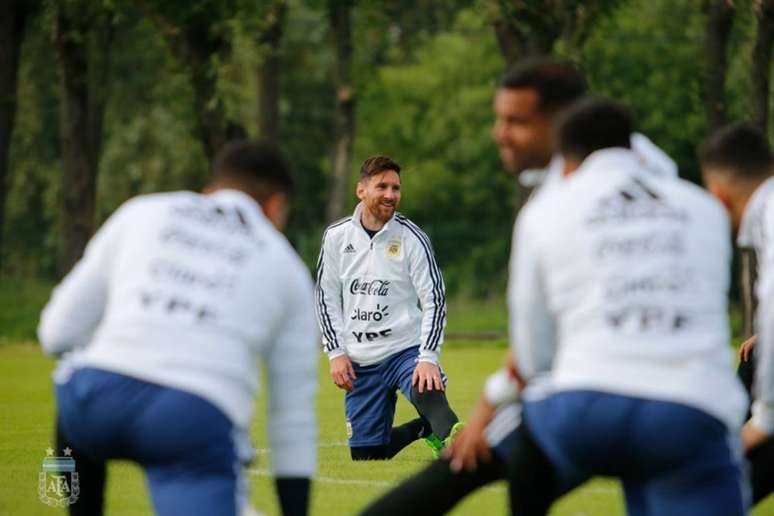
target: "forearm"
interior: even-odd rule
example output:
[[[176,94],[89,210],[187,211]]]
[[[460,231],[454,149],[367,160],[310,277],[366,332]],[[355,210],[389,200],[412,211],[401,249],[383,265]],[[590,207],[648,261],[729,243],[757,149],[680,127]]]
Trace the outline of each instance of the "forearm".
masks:
[[[283,516],[305,516],[308,512],[309,498],[311,487],[310,479],[305,477],[278,477],[275,481],[275,486]]]
[[[328,351],[327,346],[324,350],[329,360],[329,361],[341,356],[345,355],[347,354],[346,349],[342,346]]]
[[[486,394],[482,393],[472,412],[468,422],[467,421],[466,426],[472,426],[480,428],[481,432],[487,426],[494,416],[497,407],[488,400]]]
[[[268,428],[269,432],[269,442],[272,453],[272,465],[274,474],[279,477],[309,477],[314,474],[317,464],[317,421],[314,397],[317,387],[316,369],[299,367],[295,372],[275,372],[269,377],[271,391]]]
[[[757,320],[761,322],[756,347],[756,361],[754,399],[752,407],[752,424],[759,430],[769,434],[774,433],[774,354],[774,323],[768,315],[774,307],[774,278],[767,275],[766,279],[764,293],[761,297]]]
[[[53,292],[50,300],[43,310],[37,331],[40,343],[47,354],[56,355],[85,346],[89,343],[102,317],[107,296],[104,281],[87,263],[80,262]]]
[[[269,410],[268,419],[269,441],[272,451],[272,464],[275,475],[285,477],[311,477],[316,469],[317,424],[315,399],[318,386],[317,378],[319,353],[317,346],[319,339],[311,314],[313,301],[310,288],[308,299],[305,294],[290,302],[289,310],[295,310],[296,317],[286,322],[280,336],[268,352],[267,359],[267,376],[269,391]]]
[[[423,240],[423,244],[412,248],[410,254],[411,265],[410,269],[411,281],[418,298],[422,312],[419,361],[438,364],[440,352],[444,339],[444,331],[446,324],[446,306],[445,287],[440,269],[435,260],[429,241],[423,234],[419,240]]]
[[[520,386],[516,379],[507,368],[503,368],[488,377],[482,397],[488,403],[493,407],[497,407],[517,400],[520,392]]]
[[[323,345],[323,350],[332,358],[339,356],[345,352],[344,342],[341,338],[343,323],[343,310],[340,298],[340,288],[332,279],[325,276],[321,276],[316,287],[316,300],[315,309]]]
[[[758,344],[759,348],[756,352],[756,356],[757,362],[754,381],[755,383],[755,398],[752,405],[752,411],[751,422],[757,429],[768,434],[774,433],[774,373],[771,353],[774,352],[769,338],[765,338]]]

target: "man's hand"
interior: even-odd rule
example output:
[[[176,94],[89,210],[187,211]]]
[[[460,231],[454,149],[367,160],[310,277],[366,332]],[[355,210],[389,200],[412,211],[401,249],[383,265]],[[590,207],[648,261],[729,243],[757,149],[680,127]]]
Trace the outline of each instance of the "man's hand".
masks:
[[[418,390],[421,394],[425,390],[429,391],[434,390],[444,391],[445,389],[441,378],[439,366],[430,362],[418,362],[415,368],[412,378],[412,385],[417,387]]]
[[[487,462],[491,459],[491,451],[486,441],[484,432],[487,425],[491,420],[496,409],[482,397],[479,401],[473,414],[464,427],[457,435],[451,446],[444,449],[444,457],[449,458],[451,471],[459,472],[464,469],[468,471],[475,471],[480,461]]]
[[[739,350],[739,355],[741,360],[747,362],[754,347],[757,340],[757,335],[753,335],[741,344]]]
[[[748,420],[742,428],[741,435],[743,447],[745,452],[749,451],[766,441],[770,436],[769,434],[761,430],[752,424],[752,421]]]
[[[356,377],[352,364],[348,356],[346,354],[337,357],[330,360],[330,374],[336,386],[347,391],[351,391],[354,388],[353,381]]]

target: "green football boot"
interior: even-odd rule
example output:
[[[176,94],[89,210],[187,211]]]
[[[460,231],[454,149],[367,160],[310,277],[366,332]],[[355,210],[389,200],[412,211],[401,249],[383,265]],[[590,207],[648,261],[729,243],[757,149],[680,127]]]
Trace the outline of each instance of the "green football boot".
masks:
[[[430,449],[434,459],[440,458],[444,445],[444,441],[434,434],[431,434],[427,437],[423,438],[423,439]]]
[[[443,441],[443,446],[446,447],[451,446],[455,439],[458,433],[464,428],[465,424],[462,422],[458,422],[453,425],[449,434]]]

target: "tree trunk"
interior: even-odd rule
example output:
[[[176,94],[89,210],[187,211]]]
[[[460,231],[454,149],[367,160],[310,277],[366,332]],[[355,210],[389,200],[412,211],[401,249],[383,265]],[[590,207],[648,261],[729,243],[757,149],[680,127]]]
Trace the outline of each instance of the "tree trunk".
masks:
[[[774,42],[774,0],[758,0],[756,4],[757,30],[755,43],[752,56],[752,75],[751,80],[753,92],[753,123],[766,134],[768,129],[770,97],[770,73],[772,62],[772,46]]]
[[[263,46],[266,53],[265,57],[258,70],[258,88],[259,111],[258,118],[259,136],[263,139],[275,142],[280,141],[280,115],[279,110],[280,88],[281,58],[280,46],[286,14],[287,4],[285,0],[278,0],[272,6],[267,16],[267,24],[259,39],[259,43]]]
[[[211,161],[221,146],[230,139],[243,137],[246,133],[243,127],[236,122],[227,120],[223,101],[217,91],[218,71],[213,62],[225,62],[228,58],[231,48],[228,32],[222,29],[231,20],[225,13],[232,15],[236,10],[236,3],[232,1],[214,1],[197,2],[197,9],[180,10],[173,8],[174,4],[160,0],[135,0],[137,5],[148,18],[152,20],[162,33],[172,54],[188,74],[194,97],[195,125],[196,135],[201,142],[207,158]]]
[[[14,125],[17,103],[17,92],[19,60],[21,47],[23,41],[26,19],[30,11],[30,4],[24,0],[12,0],[0,3],[0,265],[2,261],[2,237],[4,225],[5,204],[7,193],[7,177],[8,173],[10,144]]]
[[[352,56],[351,11],[352,5],[351,1],[343,1],[331,0],[329,7],[329,13],[334,42],[336,59],[335,78],[337,89],[334,126],[333,177],[326,214],[329,221],[343,217],[349,176],[352,162],[352,150],[355,132],[355,96],[353,89],[351,76]]]
[[[217,94],[217,75],[210,65],[211,54],[202,52],[197,49],[193,49],[189,62],[189,76],[194,95],[194,107],[196,114],[196,130],[208,160],[212,161],[219,148],[227,141],[227,126],[222,99]]]
[[[112,31],[111,23],[106,15],[88,16],[77,13],[77,8],[69,12],[63,4],[58,4],[56,16],[55,39],[61,69],[62,113],[60,130],[63,156],[63,249],[59,269],[61,275],[70,270],[80,257],[94,230],[96,184],[102,137],[102,125],[107,89],[107,72]]]
[[[704,99],[706,124],[709,132],[713,132],[724,125],[726,121],[725,88],[727,69],[727,46],[732,27],[735,10],[731,0],[710,0],[708,7],[706,31],[704,45]]]
[[[496,15],[492,21],[499,47],[508,68],[526,57],[550,55],[559,39],[563,39],[566,53],[577,58],[580,54],[583,46],[597,20],[612,13],[619,4],[619,0],[598,0],[594,2],[515,2],[511,0],[498,0],[494,3]],[[516,215],[527,201],[534,186],[517,181],[516,191],[514,199],[514,211]]]
[[[499,19],[493,22],[497,42],[501,52],[506,62],[508,68],[524,57],[524,47],[522,39],[517,29],[505,20]]]

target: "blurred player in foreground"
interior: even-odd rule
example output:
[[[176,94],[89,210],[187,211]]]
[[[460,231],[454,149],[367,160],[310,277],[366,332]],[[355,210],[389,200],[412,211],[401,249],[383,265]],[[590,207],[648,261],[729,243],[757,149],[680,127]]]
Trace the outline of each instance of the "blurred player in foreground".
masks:
[[[429,238],[419,227],[397,211],[401,196],[400,166],[387,156],[374,156],[363,163],[356,193],[360,201],[352,215],[330,225],[324,233],[317,268],[317,313],[333,382],[345,392],[345,408],[349,443],[352,460],[388,460],[418,438],[425,438],[436,456],[462,426],[448,404],[445,393],[446,379],[441,370],[439,362],[446,318],[445,287]],[[413,404],[420,417],[392,428],[398,389]]]
[[[768,351],[755,349],[755,334],[762,328],[772,324],[764,319],[771,317],[771,294],[764,283],[758,282],[759,272],[772,267],[770,235],[774,213],[774,160],[766,135],[754,127],[741,124],[726,127],[716,132],[703,144],[700,156],[705,184],[709,190],[727,209],[741,257],[744,326],[743,330],[746,340],[740,348],[739,375],[753,399],[758,398],[756,412],[758,416],[746,426],[743,436],[746,440],[746,455],[751,465],[752,503],[758,503],[774,490],[774,439],[757,435],[759,430],[768,435],[774,430],[771,422],[767,428],[766,415],[773,398],[765,379],[758,383],[758,390],[753,388],[756,367],[760,368],[764,377],[770,374],[771,346]],[[759,294],[767,297],[765,306],[758,304]],[[758,358],[761,351],[768,354]],[[760,310],[756,320],[756,309]]]
[[[542,454],[551,465],[553,481],[536,483],[530,470],[514,467],[509,474],[513,514],[547,514],[550,504],[543,503],[541,491],[558,497],[600,474],[622,479],[629,514],[729,516],[746,514],[736,441],[746,402],[742,386],[732,373],[727,307],[731,252],[727,236],[729,222],[721,206],[700,188],[680,179],[656,177],[645,169],[630,148],[633,123],[629,110],[611,101],[590,99],[577,103],[557,125],[557,146],[563,158],[564,185],[531,202],[518,218],[516,254],[512,266],[518,288],[509,300],[514,318],[514,351],[518,377],[526,382],[520,446]]]
[[[204,193],[178,192],[140,196],[125,203],[103,225],[89,243],[81,260],[57,287],[42,314],[38,333],[45,352],[55,355],[67,354],[54,376],[62,439],[93,463],[114,458],[134,460],[145,470],[154,510],[161,515],[236,515],[246,506],[246,482],[241,472],[253,453],[247,435],[259,383],[257,357],[265,359],[269,390],[268,428],[277,489],[284,514],[306,515],[311,477],[316,467],[316,429],[315,410],[317,343],[312,282],[305,267],[283,235],[293,182],[287,165],[277,148],[263,143],[237,143],[226,146],[215,160],[213,180]]]

